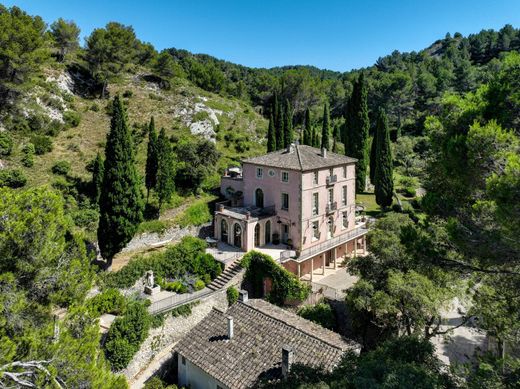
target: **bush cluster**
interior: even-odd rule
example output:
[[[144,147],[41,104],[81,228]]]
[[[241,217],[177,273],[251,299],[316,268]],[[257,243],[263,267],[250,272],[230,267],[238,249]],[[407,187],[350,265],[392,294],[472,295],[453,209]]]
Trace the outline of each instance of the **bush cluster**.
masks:
[[[81,118],[80,114],[78,112],[72,111],[68,110],[70,111],[66,111],[63,115],[63,119],[67,128],[76,127],[80,124]]]
[[[22,164],[26,167],[32,167],[34,164],[34,160],[35,148],[33,144],[32,143],[28,143],[23,147],[22,152],[22,158],[21,160]]]
[[[110,288],[105,290],[101,293],[88,300],[86,304],[88,310],[93,316],[98,317],[106,313],[116,315],[120,315],[124,313],[126,308],[126,299],[118,290],[113,288]]]
[[[238,301],[239,296],[239,292],[234,286],[230,286],[227,290],[226,292],[227,296],[227,300],[229,305],[232,305]]]
[[[309,287],[301,282],[296,276],[279,265],[268,255],[255,251],[251,251],[243,257],[240,264],[246,271],[244,279],[249,282],[253,290],[254,296],[262,296],[264,292],[264,279],[269,278],[272,280],[272,289],[266,297],[270,302],[280,306],[293,301],[303,301],[309,296]]]
[[[19,188],[25,186],[27,179],[25,175],[21,170],[17,169],[5,169],[0,171],[0,187],[6,186],[12,188]]]
[[[42,155],[48,152],[52,151],[53,147],[52,139],[50,137],[43,135],[33,135],[31,138],[31,142],[34,146],[35,154],[40,155]]]
[[[70,171],[71,167],[70,162],[62,160],[55,162],[51,169],[52,173],[54,174],[66,176]]]
[[[333,310],[330,304],[322,301],[317,304],[313,306],[311,305],[304,306],[298,310],[297,314],[302,317],[306,319],[314,322],[328,329],[333,330],[336,328],[336,318]]]
[[[13,146],[13,140],[10,134],[6,131],[2,131],[1,133],[0,131],[0,155],[5,156],[7,156],[11,154]]]

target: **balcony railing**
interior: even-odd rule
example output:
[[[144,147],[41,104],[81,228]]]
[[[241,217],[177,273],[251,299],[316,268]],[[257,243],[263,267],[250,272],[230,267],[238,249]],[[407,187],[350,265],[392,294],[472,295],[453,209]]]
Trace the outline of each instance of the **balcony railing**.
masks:
[[[238,206],[237,207],[229,206],[219,203],[216,209],[218,212],[222,212],[227,211],[238,215],[242,215],[246,219],[253,217],[258,217],[273,216],[276,214],[276,210],[275,205],[265,207],[247,206],[242,207]]]
[[[337,210],[337,202],[331,202],[333,203],[328,203],[326,206],[326,213],[328,214],[332,213]]]
[[[294,257],[294,259],[300,262],[338,246],[339,245],[347,242],[353,239],[360,237],[369,231],[363,226],[361,227],[357,227],[347,233],[343,234],[319,244],[311,247],[300,252],[299,256]],[[281,252],[280,262],[284,262],[290,259],[288,256],[288,251]]]
[[[336,183],[337,181],[337,175],[331,175],[326,177],[326,185],[332,185]]]

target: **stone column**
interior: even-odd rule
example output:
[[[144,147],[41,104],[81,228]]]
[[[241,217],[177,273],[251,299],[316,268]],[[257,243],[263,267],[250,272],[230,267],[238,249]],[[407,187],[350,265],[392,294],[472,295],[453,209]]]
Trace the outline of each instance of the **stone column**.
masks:
[[[313,279],[314,265],[314,256],[311,260],[311,266],[310,279],[311,283]]]
[[[367,248],[366,235],[364,235],[363,238],[363,255],[366,255],[367,253]]]
[[[356,239],[358,238],[354,239],[354,258],[357,258],[357,251],[358,239]]]
[[[335,247],[333,251],[333,264],[334,262],[333,268],[336,269],[337,267],[337,262],[336,264],[337,256],[337,247]]]
[[[326,259],[326,255],[328,254],[324,253],[322,255],[322,275],[325,275]]]
[[[298,277],[300,280],[301,276],[301,265],[298,261]]]

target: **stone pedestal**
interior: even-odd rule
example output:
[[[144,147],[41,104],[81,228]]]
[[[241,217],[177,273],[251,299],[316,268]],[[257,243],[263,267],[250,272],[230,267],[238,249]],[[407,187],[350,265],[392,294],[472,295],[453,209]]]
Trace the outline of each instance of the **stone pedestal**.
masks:
[[[146,285],[144,289],[144,293],[150,295],[154,295],[160,292],[161,290],[160,286],[159,285],[155,285],[152,287]]]

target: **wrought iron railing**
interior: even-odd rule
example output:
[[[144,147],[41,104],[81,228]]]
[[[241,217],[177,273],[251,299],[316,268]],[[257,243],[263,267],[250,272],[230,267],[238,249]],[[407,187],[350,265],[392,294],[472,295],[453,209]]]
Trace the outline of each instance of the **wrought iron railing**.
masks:
[[[326,185],[332,185],[337,182],[337,175],[331,175],[326,177]]]
[[[333,212],[337,210],[337,202],[331,202],[333,203],[328,203],[326,206],[326,213],[328,214]]]

